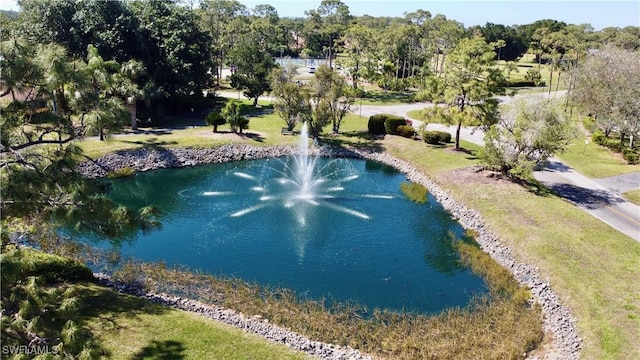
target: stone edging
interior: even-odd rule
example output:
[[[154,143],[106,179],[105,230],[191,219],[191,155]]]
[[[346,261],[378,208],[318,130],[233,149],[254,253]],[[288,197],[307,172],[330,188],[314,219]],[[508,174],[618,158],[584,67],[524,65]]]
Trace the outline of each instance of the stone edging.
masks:
[[[491,255],[496,261],[513,273],[518,282],[529,288],[541,307],[544,315],[544,329],[553,334],[553,349],[563,359],[578,359],[582,341],[575,326],[576,320],[567,308],[561,304],[559,296],[551,290],[549,283],[542,281],[538,268],[516,261],[511,252],[488,227],[477,212],[457,202],[443,189],[407,162],[398,159],[386,153],[325,148],[317,149],[313,152],[323,156],[334,156],[364,158],[380,162],[393,167],[406,175],[407,179],[425,186],[444,208],[467,229],[475,231],[477,235],[476,240],[484,251]],[[114,153],[95,160],[84,162],[77,167],[84,176],[91,178],[104,177],[110,172],[123,168],[130,167],[137,171],[144,171],[165,168],[172,168],[203,164],[293,155],[299,151],[294,147],[281,146],[269,147],[260,147],[248,145],[225,145],[208,149],[196,149],[192,148],[152,150],[144,149]],[[178,298],[168,296],[164,297],[170,304],[185,303],[188,308],[197,309],[204,305]],[[327,359],[358,359],[367,357],[323,357]],[[294,343],[316,343],[304,338]],[[332,345],[325,344],[317,349],[336,348]],[[266,327],[274,325],[254,320]],[[266,336],[272,331],[268,330],[259,334]],[[219,313],[223,310],[217,309],[212,313]],[[242,329],[250,329],[241,324]],[[154,293],[152,298],[160,296]],[[358,356],[363,356],[357,351]]]
[[[230,309],[209,305],[189,299],[170,295],[163,293],[148,292],[133,286],[114,281],[110,276],[102,273],[93,273],[100,284],[113,288],[118,291],[129,294],[171,307],[199,314],[208,318],[226,323],[249,333],[253,333],[273,341],[284,344],[293,349],[301,351],[321,359],[334,360],[371,360],[371,357],[364,355],[357,350],[349,347],[344,347],[312,340],[291,331],[270,323],[267,319],[263,319],[259,316],[250,317]]]

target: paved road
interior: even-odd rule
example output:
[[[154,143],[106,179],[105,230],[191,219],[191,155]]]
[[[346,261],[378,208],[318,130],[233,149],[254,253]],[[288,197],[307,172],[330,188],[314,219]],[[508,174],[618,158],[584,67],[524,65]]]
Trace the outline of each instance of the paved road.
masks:
[[[561,196],[569,200],[592,215],[635,240],[640,242],[640,207],[628,201],[621,197],[621,192],[640,188],[640,173],[636,173],[604,179],[590,179],[575,171],[558,160],[553,158],[545,169],[535,172],[535,177]]]
[[[535,172],[534,176],[559,195],[567,199],[597,218],[637,241],[640,241],[640,207],[621,198],[621,193],[635,189],[640,189],[640,173],[636,173],[601,179],[590,179],[578,173],[563,163],[559,159],[553,158],[545,169]],[[364,116],[369,116],[379,113],[387,113],[406,117],[409,111],[420,109],[434,105],[430,103],[414,103],[412,104],[388,105],[357,105],[352,112]],[[461,139],[483,146],[483,135],[482,131],[469,128],[461,128]],[[557,92],[559,93],[522,95],[513,97],[504,96],[498,98],[503,103],[508,103],[517,98],[523,98],[539,96],[550,97],[563,96],[566,92]],[[455,136],[455,126],[450,126],[439,124],[428,124],[426,129],[446,131]],[[414,127],[418,128],[422,123],[416,119],[411,119],[414,123]]]

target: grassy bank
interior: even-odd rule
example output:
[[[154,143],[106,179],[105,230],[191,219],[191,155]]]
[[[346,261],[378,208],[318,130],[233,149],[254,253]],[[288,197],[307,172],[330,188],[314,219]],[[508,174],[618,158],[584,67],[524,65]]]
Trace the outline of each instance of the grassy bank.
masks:
[[[575,170],[588,177],[597,178],[601,178],[635,172],[640,172],[640,165],[630,165],[623,159],[621,154],[615,153],[610,150],[591,141],[590,137],[581,136],[573,141],[566,149],[566,151],[558,156],[561,159],[569,165]]]
[[[20,304],[20,319],[33,324],[25,328],[49,339],[51,347],[57,343],[61,337],[67,352],[72,348],[71,344],[79,339],[93,348],[90,358],[141,359],[307,359],[307,355],[292,350],[283,345],[271,343],[256,335],[251,335],[232,327],[200,316],[153,303],[147,300],[123,294],[87,281],[91,276],[90,270],[68,259],[28,249],[18,249],[8,246],[3,249],[2,262],[2,283],[3,318],[2,325],[3,345],[27,345],[16,337],[20,327],[7,316],[12,314],[14,299],[23,296],[21,284],[29,284],[25,287],[31,305]],[[33,294],[40,291],[44,294],[52,294],[57,291],[65,296],[58,310],[56,301],[39,304]],[[69,317],[75,324],[75,335],[69,336],[64,325]],[[30,278],[41,278],[43,290],[35,290]],[[43,306],[44,313],[33,311],[35,306]],[[56,314],[53,318],[45,317],[46,312]]]
[[[417,150],[415,143],[398,137],[390,137],[383,142],[383,146],[393,155],[411,162],[452,193],[455,198],[480,212],[484,218],[505,243],[511,247],[517,257],[530,264],[540,267],[543,278],[547,278],[556,292],[579,320],[577,325],[584,342],[583,356],[587,359],[631,359],[640,357],[635,334],[640,333],[640,271],[640,244],[620,233],[558,197],[536,195],[523,187],[510,182],[480,175],[473,176],[459,171],[433,152],[441,149]]]
[[[622,194],[625,199],[638,205],[640,205],[640,190],[636,190],[632,191],[626,192]]]
[[[426,146],[423,142],[390,136],[380,141],[361,132],[366,128],[366,119],[348,118],[343,127],[346,135],[324,138],[335,145],[366,146],[382,151],[388,151],[395,156],[411,162],[419,169],[452,193],[456,199],[480,212],[489,225],[513,250],[516,257],[539,268],[544,278],[549,280],[553,289],[579,320],[577,325],[584,342],[583,359],[627,359],[640,358],[640,352],[634,334],[640,333],[640,286],[637,280],[640,276],[640,245],[560,198],[549,196],[539,196],[516,184],[480,173],[473,175],[459,170],[478,163],[472,155],[452,151],[445,147]],[[278,133],[283,120],[267,121],[265,116],[264,123],[256,122],[253,130],[262,126],[265,133],[265,144],[296,141],[298,137],[285,137]],[[579,146],[568,151],[563,158],[573,153],[580,154]],[[590,163],[607,162],[606,158],[592,159]],[[463,142],[463,147],[473,150],[478,148]],[[571,165],[579,171],[579,166],[570,161]],[[626,166],[614,165],[621,170]],[[253,139],[242,139],[253,143]],[[348,331],[357,333],[356,328]],[[179,143],[172,146],[185,146]]]

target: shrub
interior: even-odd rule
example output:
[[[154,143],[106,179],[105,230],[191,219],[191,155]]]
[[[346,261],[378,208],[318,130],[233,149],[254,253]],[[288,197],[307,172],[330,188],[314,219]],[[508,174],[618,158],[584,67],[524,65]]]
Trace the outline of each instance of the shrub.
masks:
[[[410,200],[414,202],[423,204],[427,202],[428,197],[428,193],[427,189],[423,186],[419,184],[415,183],[401,183],[400,186],[402,193]]]
[[[532,87],[537,86],[535,82],[531,80],[510,80],[508,84],[509,87]]]
[[[602,145],[604,145],[607,139],[603,132],[599,131],[592,133],[592,141],[597,144]]]
[[[435,145],[439,144],[440,140],[440,138],[439,134],[435,131],[424,131],[422,135],[425,142],[429,144]]]
[[[415,129],[412,126],[408,125],[399,125],[396,130],[398,134],[399,135],[403,137],[409,138],[413,137],[416,133]]]
[[[107,177],[112,179],[121,178],[131,177],[135,175],[135,170],[131,167],[123,167],[125,168],[118,169],[108,173]]]
[[[386,119],[384,123],[386,133],[389,134],[397,134],[397,129],[399,126],[403,126],[407,124],[404,118],[399,116],[393,115],[389,115]]]
[[[426,131],[424,132],[423,133],[423,138],[426,143],[435,145],[441,143],[450,143],[451,141],[452,136],[450,133],[442,131]]]
[[[450,133],[442,131],[435,131],[435,133],[439,136],[440,142],[445,143],[451,143],[451,140],[452,136]]]
[[[426,131],[422,133],[422,137],[427,144],[436,145],[440,144],[440,135],[439,135],[434,131]]]
[[[374,134],[382,135],[386,134],[385,127],[385,122],[386,118],[390,115],[386,114],[377,114],[370,117],[368,123],[368,129],[369,133]]]
[[[623,151],[623,158],[630,164],[636,164],[640,163],[640,156],[637,151],[633,149],[625,148]]]

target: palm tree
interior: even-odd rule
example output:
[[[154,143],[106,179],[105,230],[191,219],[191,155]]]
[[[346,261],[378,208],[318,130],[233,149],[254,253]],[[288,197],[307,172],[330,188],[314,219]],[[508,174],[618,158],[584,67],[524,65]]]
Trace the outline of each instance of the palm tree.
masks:
[[[131,126],[132,130],[137,130],[137,102],[146,98],[145,86],[140,86],[140,82],[146,74],[146,68],[142,62],[135,60],[130,60],[121,65],[117,78],[119,83],[117,86],[116,91],[120,97],[124,100],[128,107],[130,115]]]

